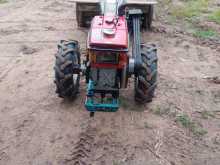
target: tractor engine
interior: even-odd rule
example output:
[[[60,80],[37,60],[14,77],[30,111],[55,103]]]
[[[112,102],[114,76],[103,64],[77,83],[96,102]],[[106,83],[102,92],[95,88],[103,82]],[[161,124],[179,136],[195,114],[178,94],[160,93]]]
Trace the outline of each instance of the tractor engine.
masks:
[[[119,75],[117,74],[118,70],[118,69],[114,67],[115,66],[110,67],[111,63],[113,65],[117,65],[119,60],[119,53],[115,52],[110,52],[106,51],[100,52],[102,51],[96,51],[92,53],[91,54],[92,57],[91,62],[91,67],[89,77],[94,83],[96,89],[99,89],[104,91],[106,89],[118,89],[119,85]],[[109,66],[108,68],[104,66],[106,66],[107,63]]]
[[[109,108],[113,110],[115,106],[115,111],[118,107],[118,97],[120,88],[125,88],[127,83],[127,68],[129,59],[127,55],[128,49],[128,31],[126,22],[124,17],[117,17],[109,15],[107,16],[97,16],[92,20],[91,29],[88,36],[88,44],[87,42],[88,51],[86,64],[87,68],[86,75],[87,82],[90,88],[87,96],[87,103],[92,100],[94,103],[94,96],[100,97],[101,103],[97,104],[101,110],[102,109],[102,102],[106,101],[106,99],[110,101]],[[94,108],[94,104],[90,107],[88,103],[87,110],[88,108],[91,112],[90,108]],[[106,110],[106,102],[103,106]],[[114,103],[113,105],[112,100]]]

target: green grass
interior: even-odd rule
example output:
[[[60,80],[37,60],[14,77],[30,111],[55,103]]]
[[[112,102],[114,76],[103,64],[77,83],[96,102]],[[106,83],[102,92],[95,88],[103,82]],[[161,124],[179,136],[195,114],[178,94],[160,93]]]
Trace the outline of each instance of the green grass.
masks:
[[[152,125],[147,122],[144,122],[144,128],[148,129],[152,129],[153,128]]]
[[[136,103],[130,100],[124,96],[120,96],[119,99],[119,105],[125,109],[126,110],[131,111],[135,111],[140,112],[145,110],[145,109],[144,105],[142,105],[134,104]]]
[[[121,106],[126,109],[129,108],[130,105],[128,101],[124,96],[120,96],[119,98],[119,102],[120,106]]]
[[[197,128],[193,130],[194,135],[201,136],[203,136],[207,134],[208,133],[205,129],[201,127],[197,127]]]
[[[220,9],[219,9],[215,11],[208,16],[208,18],[209,20],[217,23],[220,24]]]
[[[188,128],[192,127],[193,123],[189,117],[188,115],[184,114],[182,115],[178,115],[176,119],[176,121],[182,125],[183,127]]]
[[[206,11],[208,7],[209,3],[209,0],[185,0],[187,1],[183,4],[185,5],[179,6],[174,6],[171,12],[172,15],[177,18],[189,20],[200,15],[201,13]]]
[[[201,114],[202,119],[204,119],[215,118],[215,115],[212,113],[208,111],[202,111]]]
[[[151,109],[151,110],[155,115],[162,116],[166,115],[170,117],[175,118],[175,122],[179,124],[185,128],[186,128],[196,136],[201,137],[199,136],[203,136],[208,133],[207,132],[198,122],[192,120],[188,115],[184,114],[179,114],[178,112],[174,111],[175,107],[172,108],[171,106],[160,106],[158,105]],[[206,111],[206,112],[201,113],[201,116],[202,114],[204,118],[211,117],[213,117],[213,114],[210,113]],[[147,124],[149,123],[144,123],[144,127],[147,128],[152,128]]]
[[[201,18],[203,18],[206,14],[205,18],[215,22],[220,23],[220,11],[219,9],[214,11],[210,13],[209,8],[209,7],[211,0],[182,0],[181,3],[176,4],[172,4],[171,11],[170,10],[171,15],[169,19],[171,19],[169,21],[173,23],[181,21],[182,26],[190,33],[195,37],[202,39],[218,39],[220,38],[220,34],[215,30],[211,28],[204,28],[199,26],[200,24]]]
[[[211,38],[218,36],[218,33],[213,30],[209,29],[210,30],[200,30],[196,29],[198,30],[194,30],[193,35],[196,37],[204,39]]]
[[[8,1],[6,0],[0,0],[0,4],[5,3]]]
[[[182,115],[178,115],[176,118],[176,122],[180,124],[184,127],[190,130],[194,135],[198,136],[202,136],[208,133],[207,132],[204,128],[203,128],[190,119],[190,117],[189,116],[185,114],[180,114]]]
[[[114,160],[113,163],[113,165],[120,165],[120,163],[118,161]]]
[[[159,105],[157,106],[153,108],[152,107],[152,112],[155,114],[160,116],[167,115],[169,114],[171,110],[170,107],[165,107],[161,108]]]

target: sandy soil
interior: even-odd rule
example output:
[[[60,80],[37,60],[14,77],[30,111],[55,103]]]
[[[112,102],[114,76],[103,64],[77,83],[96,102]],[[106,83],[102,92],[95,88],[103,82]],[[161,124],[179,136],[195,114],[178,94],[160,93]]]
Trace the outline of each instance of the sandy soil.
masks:
[[[71,1],[55,0],[13,0],[0,6],[0,140],[0,165],[85,165],[89,164],[96,165],[220,165],[220,88],[216,76],[220,78],[220,53],[217,45],[204,44],[196,39],[178,32],[175,32],[163,28],[156,24],[153,32],[144,33],[143,37],[145,42],[153,42],[158,45],[159,65],[159,83],[154,101],[150,104],[141,107],[136,105],[133,100],[133,85],[131,81],[129,89],[121,92],[122,107],[115,113],[98,113],[92,120],[84,107],[85,91],[85,84],[83,80],[79,97],[73,102],[63,100],[57,97],[55,93],[54,77],[53,73],[54,55],[56,51],[56,45],[60,39],[78,39],[81,44],[82,53],[85,49],[86,30],[77,30],[75,22],[74,5]],[[207,134],[200,136],[195,135],[189,128],[185,128],[176,121],[176,115],[186,114],[201,127],[206,130]],[[212,114],[205,119],[201,116],[207,111]]]

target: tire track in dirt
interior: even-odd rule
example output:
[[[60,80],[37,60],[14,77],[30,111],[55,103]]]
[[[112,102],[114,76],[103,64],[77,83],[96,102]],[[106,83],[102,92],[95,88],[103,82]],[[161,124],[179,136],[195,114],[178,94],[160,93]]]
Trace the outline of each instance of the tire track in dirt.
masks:
[[[75,144],[70,154],[69,158],[68,158],[64,160],[65,164],[70,165],[91,165],[91,162],[90,164],[92,158],[94,145],[95,141],[95,137],[97,133],[97,129],[90,125],[91,121],[89,119],[86,124],[87,125],[86,129],[79,134],[79,139]]]
[[[115,118],[112,118],[108,120],[107,121],[105,116],[101,116],[101,118],[97,121],[96,121],[92,118],[88,119],[85,123],[83,123],[84,127],[78,137],[78,141],[74,144],[73,148],[70,152],[69,157],[64,160],[64,164],[67,165],[91,165],[96,164],[101,162],[105,163],[105,158],[110,154],[114,153],[120,154],[118,153],[123,152],[122,156],[123,154],[124,156],[124,146],[117,141],[118,140],[113,137],[118,133],[116,133],[117,127],[115,124],[116,122]],[[109,130],[103,132],[103,128]]]
[[[13,62],[10,63],[11,66],[8,65],[10,64],[7,64],[6,67],[3,68],[5,69],[0,72],[0,84],[2,82],[4,78],[6,78],[11,71],[15,68],[16,68],[16,65],[18,65],[20,61],[21,60],[17,59],[16,60],[15,62],[12,61],[14,59],[16,58],[13,57],[13,59],[11,58],[12,60],[11,61]],[[9,66],[8,69],[7,66]]]

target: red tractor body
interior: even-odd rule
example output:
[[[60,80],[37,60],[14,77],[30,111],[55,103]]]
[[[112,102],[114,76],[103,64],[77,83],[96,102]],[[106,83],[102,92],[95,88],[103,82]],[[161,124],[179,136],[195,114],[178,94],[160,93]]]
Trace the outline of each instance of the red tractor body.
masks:
[[[90,33],[89,38],[89,47],[95,47],[113,49],[127,49],[128,47],[128,30],[126,21],[125,17],[119,17],[116,21],[115,16],[95,16],[93,20],[92,21]]]
[[[91,61],[91,67],[94,68],[116,68],[120,69],[124,68],[127,64],[128,62],[128,58],[127,54],[128,50],[128,30],[126,22],[126,20],[124,17],[120,17],[117,19],[113,16],[95,16],[91,24],[91,28],[90,32],[88,36],[88,41],[87,45],[88,45],[89,54]],[[104,58],[107,60],[99,60],[97,59],[102,59],[100,58]],[[118,56],[116,57],[110,57],[112,56]],[[117,58],[117,60],[114,59]],[[111,52],[116,52],[114,53]]]

